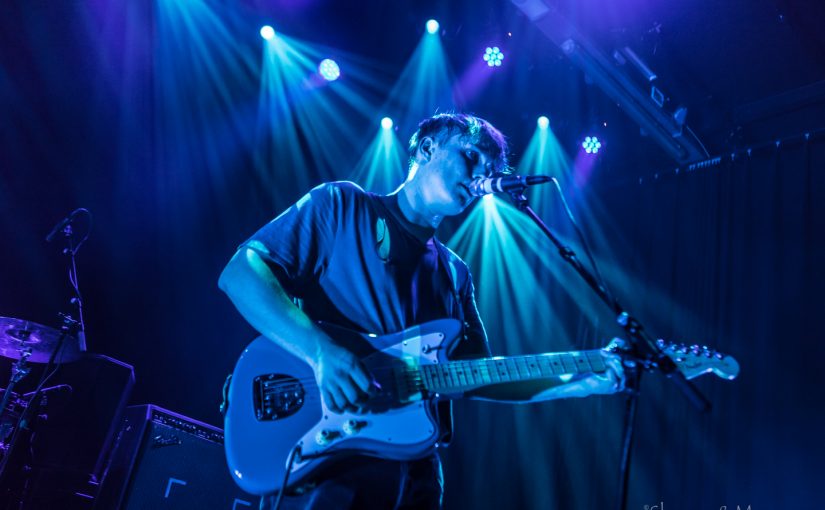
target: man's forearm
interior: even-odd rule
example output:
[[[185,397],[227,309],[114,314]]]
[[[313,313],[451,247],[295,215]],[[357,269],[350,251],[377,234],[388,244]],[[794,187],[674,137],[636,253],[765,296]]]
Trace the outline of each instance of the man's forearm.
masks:
[[[359,359],[344,346],[340,345],[323,331],[302,311],[294,305],[264,260],[253,249],[240,249],[224,270],[219,281],[219,286],[230,298],[235,306],[248,322],[262,334],[292,354],[308,363],[313,369],[323,401],[332,412],[339,412],[357,405],[370,391],[371,377]]]
[[[538,380],[522,382],[500,383],[472,390],[466,393],[465,397],[474,399],[518,403],[537,402],[561,398],[582,397],[590,394],[579,380],[565,380],[556,377]]]
[[[309,317],[293,303],[263,259],[253,250],[246,248],[238,251],[221,274],[218,286],[224,291],[241,314],[256,330],[285,349],[314,367],[319,357],[319,351],[330,338],[318,328]]]

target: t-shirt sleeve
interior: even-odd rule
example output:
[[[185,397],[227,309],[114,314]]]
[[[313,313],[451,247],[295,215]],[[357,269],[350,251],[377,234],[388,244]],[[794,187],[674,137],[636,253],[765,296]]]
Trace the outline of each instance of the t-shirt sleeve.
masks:
[[[466,359],[488,357],[492,356],[488,341],[487,335],[476,305],[475,294],[475,290],[471,275],[467,271],[467,277],[461,289],[459,294],[465,322],[465,332],[466,336],[456,347],[451,356],[452,359]]]
[[[286,292],[301,299],[305,289],[319,281],[329,263],[340,215],[340,189],[333,184],[327,183],[314,188],[297,202],[258,231],[241,245],[258,253],[268,263]]]

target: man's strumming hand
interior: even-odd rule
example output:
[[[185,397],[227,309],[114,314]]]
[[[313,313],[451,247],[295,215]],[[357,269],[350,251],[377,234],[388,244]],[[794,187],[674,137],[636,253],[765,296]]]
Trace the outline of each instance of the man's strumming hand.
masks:
[[[315,362],[313,366],[316,380],[327,408],[336,413],[340,413],[346,410],[355,410],[367,400],[372,384],[372,378],[360,360],[351,352],[345,348],[337,345],[331,340],[318,348]]]

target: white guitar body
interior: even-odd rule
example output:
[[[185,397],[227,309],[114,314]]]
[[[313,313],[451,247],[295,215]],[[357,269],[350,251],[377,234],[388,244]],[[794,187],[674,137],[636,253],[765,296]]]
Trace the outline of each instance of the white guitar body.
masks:
[[[370,406],[361,413],[332,413],[322,398],[310,367],[266,338],[260,336],[246,348],[236,364],[229,389],[225,426],[227,460],[234,479],[241,488],[253,494],[267,494],[279,488],[288,455],[297,445],[300,449],[290,471],[290,485],[300,482],[334,454],[355,453],[399,460],[422,458],[432,452],[440,436],[434,398],[423,399],[415,381],[398,380],[408,372],[403,367],[414,368],[446,362],[447,348],[460,332],[459,322],[452,320],[442,320],[416,326],[392,335],[381,336],[363,335],[326,325],[324,329],[358,353],[380,387],[378,394],[370,399]]]
[[[329,411],[325,402],[321,400],[323,418],[302,437],[298,444],[302,447],[302,457],[320,455],[346,448],[349,443],[361,453],[373,453],[382,457],[402,460],[425,456],[430,452],[439,436],[437,419],[431,412],[430,402],[422,400],[419,395],[410,402],[400,407],[381,412],[379,420],[370,419],[371,413],[359,414],[346,412],[339,414]],[[403,341],[381,350],[385,354],[416,366],[438,363],[437,353],[442,350],[438,348],[445,335],[433,331],[419,337],[419,328],[415,327],[404,331]],[[340,439],[332,438],[328,444],[321,445],[319,439],[328,431],[341,432]],[[368,448],[371,442],[375,444],[374,451]],[[357,422],[364,422],[363,426],[358,429]],[[300,470],[300,462],[294,470]]]
[[[245,491],[255,494],[273,493],[281,487],[288,457],[293,459],[289,476],[290,486],[300,483],[333,457],[345,454],[370,455],[387,459],[408,460],[425,457],[432,452],[441,436],[435,402],[440,398],[459,398],[468,390],[498,384],[541,379],[566,375],[599,373],[607,370],[600,350],[448,361],[447,355],[460,332],[460,323],[450,318],[426,323],[394,334],[381,336],[367,335],[328,325],[320,326],[358,356],[372,376],[376,390],[360,413],[332,413],[323,400],[312,370],[307,364],[264,337],[259,337],[246,348],[237,363],[229,385],[225,413],[225,447],[228,466],[235,481]],[[734,379],[740,370],[735,359],[704,347],[667,344],[661,341],[660,346],[688,379],[711,372],[728,379]]]

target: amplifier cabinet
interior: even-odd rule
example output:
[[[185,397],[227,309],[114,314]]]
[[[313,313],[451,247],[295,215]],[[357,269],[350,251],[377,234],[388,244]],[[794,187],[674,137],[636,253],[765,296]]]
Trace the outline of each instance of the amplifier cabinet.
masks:
[[[227,469],[223,447],[223,430],[153,405],[128,406],[95,506],[96,510],[135,510],[196,509],[237,510],[257,508],[259,498],[244,492],[236,486]]]

